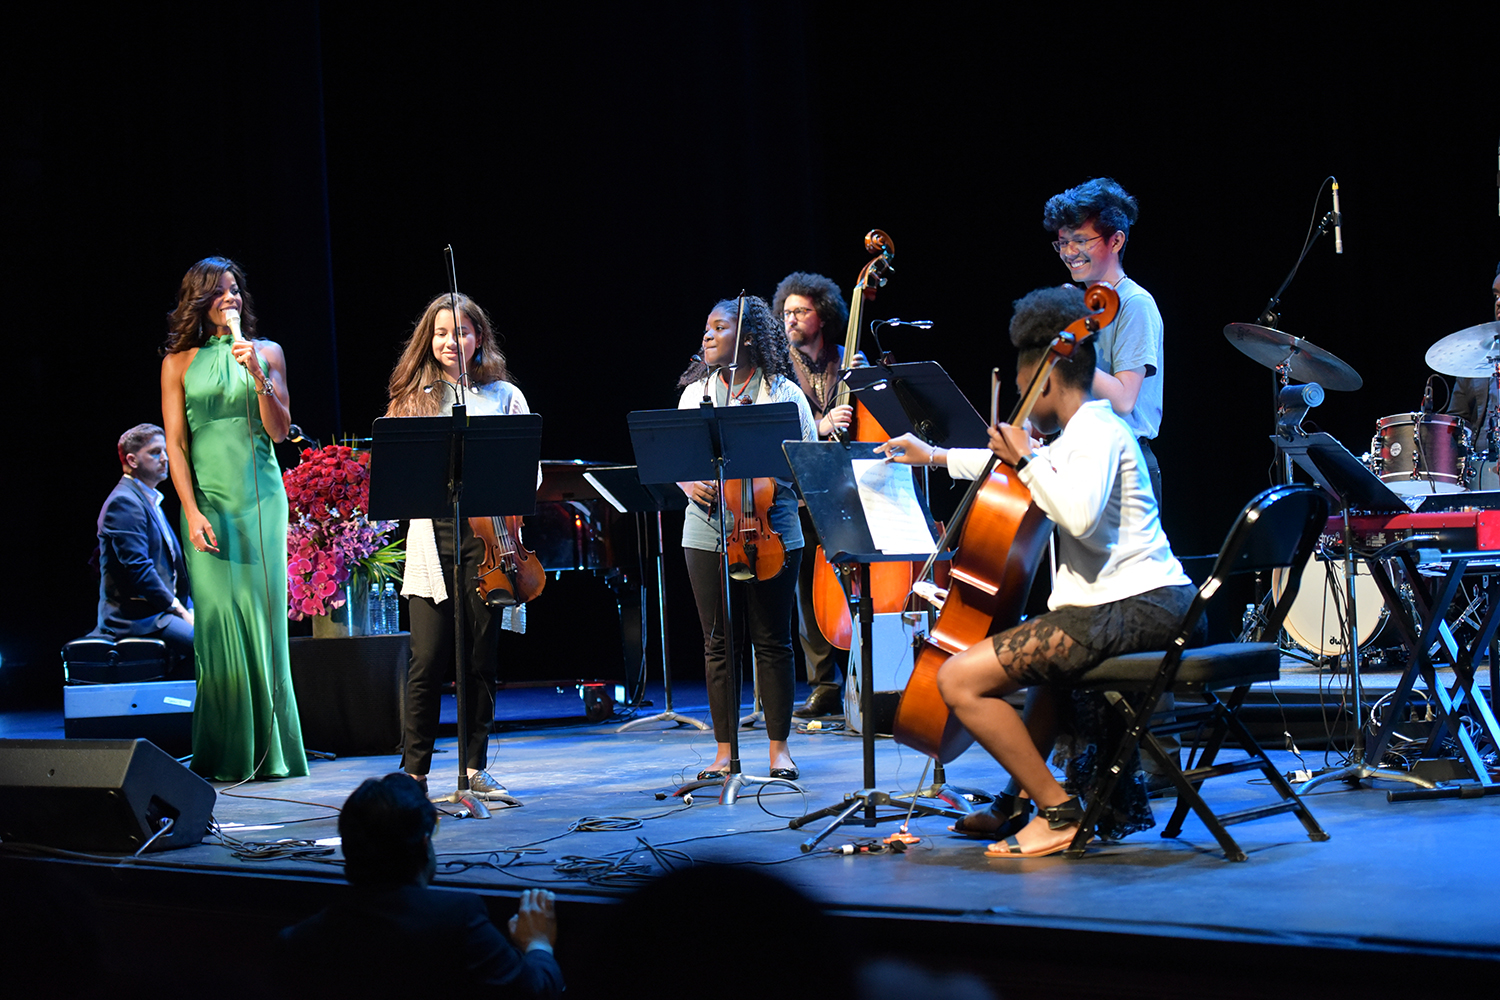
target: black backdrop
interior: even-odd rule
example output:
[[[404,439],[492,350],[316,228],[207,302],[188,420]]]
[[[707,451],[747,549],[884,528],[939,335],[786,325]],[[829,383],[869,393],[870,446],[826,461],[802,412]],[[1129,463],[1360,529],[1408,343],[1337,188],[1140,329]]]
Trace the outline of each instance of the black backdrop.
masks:
[[[525,8],[458,15],[351,4],[182,7],[21,15],[5,32],[4,302],[9,306],[6,594],[0,626],[0,681],[29,664],[51,684],[59,643],[92,627],[95,580],[87,564],[97,507],[116,476],[112,442],[126,426],[159,418],[157,349],[182,271],[210,252],[245,263],[266,334],[286,348],[294,419],[316,437],[365,432],[384,407],[384,380],[418,312],[444,285],[441,247],[455,245],[460,284],[497,317],[516,380],[546,421],[545,457],[630,460],[625,412],[668,405],[712,302],[744,288],[766,296],[790,269],[822,271],[848,288],[865,260],[862,233],[885,228],[898,246],[896,274],[869,313],[934,318],[936,330],[888,333],[887,344],[908,360],[938,359],[978,402],[992,365],[1013,365],[1003,330],[1013,298],[1065,276],[1038,221],[1045,197],[1095,174],[1116,176],[1142,204],[1125,262],[1161,305],[1168,334],[1163,461],[1167,528],[1181,554],[1212,551],[1236,509],[1267,480],[1270,376],[1223,340],[1224,323],[1255,318],[1297,256],[1324,176],[1341,180],[1347,253],[1320,241],[1284,300],[1282,326],[1353,362],[1366,381],[1360,393],[1333,393],[1314,418],[1359,453],[1380,417],[1418,404],[1430,342],[1486,318],[1497,251],[1493,26],[1434,16],[1366,25],[1306,11],[1278,17],[1244,7],[1116,24],[966,5],[809,5],[771,3]],[[691,599],[676,586],[677,663],[696,665]]]

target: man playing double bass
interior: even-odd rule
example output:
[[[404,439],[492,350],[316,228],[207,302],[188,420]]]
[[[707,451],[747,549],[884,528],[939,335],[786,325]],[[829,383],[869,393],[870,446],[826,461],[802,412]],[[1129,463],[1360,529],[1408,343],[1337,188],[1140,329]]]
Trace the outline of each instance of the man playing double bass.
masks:
[[[784,322],[798,383],[809,403],[820,439],[826,439],[849,427],[853,412],[851,405],[832,405],[842,365],[843,348],[834,338],[848,323],[848,308],[838,286],[824,275],[793,271],[777,285],[771,310]],[[808,681],[812,689],[805,703],[792,713],[799,718],[813,718],[842,712],[843,702],[839,684],[840,652],[823,635],[815,619],[813,592],[814,559],[810,548],[801,561],[796,589],[799,621],[799,637],[805,660]],[[816,537],[814,528],[804,506],[799,510],[805,537]]]
[[[889,461],[945,467],[957,478],[976,478],[991,452],[1013,467],[1035,502],[1057,526],[1058,567],[1048,610],[948,658],[936,675],[939,693],[958,719],[1013,779],[1010,793],[998,796],[990,810],[967,817],[954,829],[967,835],[997,839],[985,853],[994,857],[1041,857],[1066,849],[1084,813],[1076,794],[1093,784],[1094,755],[1074,756],[1067,764],[1068,789],[1058,783],[1042,757],[1065,731],[1081,746],[1096,741],[1104,722],[1102,699],[1069,697],[1070,679],[1111,656],[1166,647],[1196,594],[1163,533],[1144,455],[1136,437],[1109,402],[1095,396],[1095,355],[1091,340],[1082,343],[1048,375],[1029,419],[1038,433],[1059,435],[1049,446],[1035,446],[1024,429],[1003,424],[990,431],[991,449],[934,449],[908,434],[880,446]],[[1071,286],[1038,290],[1017,301],[1009,335],[1019,351],[1017,383],[1024,388],[1044,361],[1056,333],[1088,312],[1082,292]],[[1143,774],[1133,768],[1133,780],[1119,782],[1099,832],[1114,838],[1152,825]],[[1003,698],[1028,686],[1035,688],[1024,719]]]

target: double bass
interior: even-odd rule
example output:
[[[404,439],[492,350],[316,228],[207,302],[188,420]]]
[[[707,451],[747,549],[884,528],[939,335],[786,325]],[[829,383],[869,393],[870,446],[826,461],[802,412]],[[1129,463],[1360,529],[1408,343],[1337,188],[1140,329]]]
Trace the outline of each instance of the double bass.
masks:
[[[841,578],[853,583],[852,568],[832,566],[820,544],[816,551],[812,583],[814,615],[819,630],[831,644],[845,650],[851,648],[853,625],[848,596]],[[865,249],[874,256],[861,271],[851,295],[843,356],[846,366],[851,365],[859,347],[859,339],[863,328],[865,303],[872,300],[894,270],[895,247],[892,239],[882,230],[871,230],[865,237]],[[870,583],[875,614],[895,613],[905,609],[918,564],[906,562],[878,562],[870,565]],[[891,437],[874,416],[850,391],[846,382],[841,382],[828,408],[853,404],[854,414],[849,430],[838,434],[840,441],[883,442]]]
[[[956,553],[949,573],[949,586],[935,625],[916,651],[913,672],[898,704],[894,728],[895,740],[946,764],[961,754],[974,741],[942,699],[937,686],[937,672],[949,657],[1018,622],[1053,526],[1012,467],[993,456],[960,505],[937,548],[941,551],[950,534],[957,533]],[[1095,284],[1085,291],[1085,304],[1091,313],[1074,321],[1056,337],[1007,423],[1021,425],[1029,416],[1054,365],[1113,319],[1119,308],[1119,295],[1107,285]],[[935,555],[923,569],[923,579],[934,563]]]

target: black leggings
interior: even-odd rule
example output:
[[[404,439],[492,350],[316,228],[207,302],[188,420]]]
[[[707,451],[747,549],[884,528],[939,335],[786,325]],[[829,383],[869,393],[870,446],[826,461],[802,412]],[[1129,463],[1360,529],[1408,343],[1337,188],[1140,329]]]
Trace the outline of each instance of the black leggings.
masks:
[[[794,687],[794,657],[792,645],[792,615],[799,564],[803,551],[800,547],[787,553],[787,565],[777,577],[769,581],[734,582],[730,587],[736,649],[743,651],[747,644],[754,650],[769,739],[782,742],[789,736]],[[705,673],[716,742],[729,742],[738,721],[735,705],[739,692],[732,692],[731,670],[726,655],[722,622],[721,559],[717,552],[684,548],[687,569],[697,605],[704,639]]]

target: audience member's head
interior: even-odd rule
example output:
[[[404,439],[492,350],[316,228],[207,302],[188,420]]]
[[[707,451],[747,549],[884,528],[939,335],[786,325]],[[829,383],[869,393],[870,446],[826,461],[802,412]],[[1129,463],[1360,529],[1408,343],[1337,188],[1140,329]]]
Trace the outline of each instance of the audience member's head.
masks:
[[[664,941],[700,941],[708,950],[703,954],[717,954],[719,948],[753,947],[766,963],[776,961],[771,956],[801,955],[811,946],[817,947],[817,960],[803,963],[798,972],[797,991],[812,997],[846,996],[853,967],[839,929],[816,901],[795,887],[756,867],[701,863],[667,873],[623,900],[616,914],[617,926],[609,941],[620,955],[649,955]],[[728,975],[715,980],[713,991],[716,1000],[737,1000],[742,997],[764,998],[768,988],[765,979],[752,975]]]
[[[349,796],[342,809],[338,824],[345,861],[345,876],[351,884],[370,887],[388,887],[413,883],[426,884],[435,873],[435,858],[430,839],[437,826],[437,812],[417,782],[407,775],[396,773],[377,779],[367,779]]]

